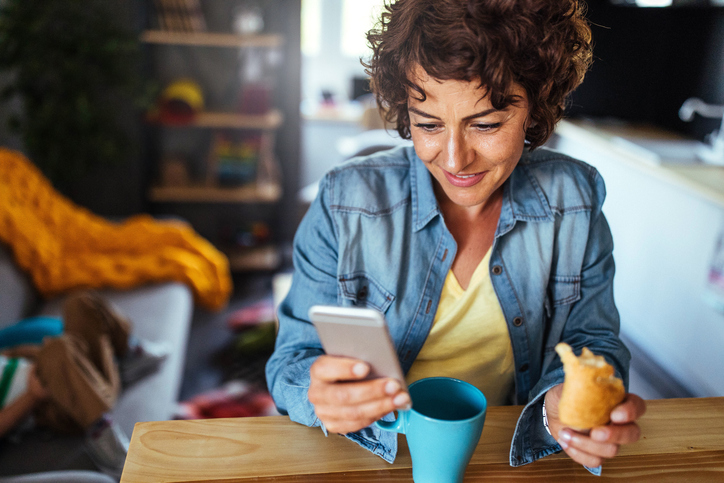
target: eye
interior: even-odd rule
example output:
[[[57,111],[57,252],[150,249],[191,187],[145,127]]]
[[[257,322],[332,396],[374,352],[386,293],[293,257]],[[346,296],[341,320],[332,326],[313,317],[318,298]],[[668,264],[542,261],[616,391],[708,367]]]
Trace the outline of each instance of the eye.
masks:
[[[482,132],[490,131],[496,129],[500,127],[502,123],[477,123],[472,126],[479,131],[484,131]]]
[[[431,132],[435,131],[438,127],[436,124],[428,123],[415,123],[414,126],[426,132]]]

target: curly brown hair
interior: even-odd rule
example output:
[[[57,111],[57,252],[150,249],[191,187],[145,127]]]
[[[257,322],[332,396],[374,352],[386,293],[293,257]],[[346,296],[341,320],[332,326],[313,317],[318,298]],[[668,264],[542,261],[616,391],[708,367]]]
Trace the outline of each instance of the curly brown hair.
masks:
[[[410,122],[407,105],[410,92],[417,92],[423,102],[426,98],[425,92],[413,81],[414,68],[418,65],[434,78],[441,80],[478,80],[496,109],[504,109],[518,100],[512,93],[514,82],[523,87],[528,95],[531,123],[525,135],[532,149],[545,143],[563,115],[567,97],[582,81],[591,61],[591,32],[585,17],[585,6],[580,0],[398,0],[393,3],[386,2],[378,25],[366,35],[374,53],[368,63],[363,62],[384,118],[395,125],[400,136],[410,139]]]

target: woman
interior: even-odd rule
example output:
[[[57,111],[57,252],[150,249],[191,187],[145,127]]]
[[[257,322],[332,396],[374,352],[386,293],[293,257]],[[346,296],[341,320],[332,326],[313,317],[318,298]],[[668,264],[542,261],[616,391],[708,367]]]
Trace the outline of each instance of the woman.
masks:
[[[299,228],[295,241],[295,271],[291,291],[279,309],[280,327],[276,349],[267,366],[268,385],[279,409],[300,423],[342,433],[391,462],[396,454],[396,437],[368,426],[391,411],[410,405],[409,396],[392,380],[361,381],[370,369],[361,361],[326,356],[306,315],[311,304],[370,306],[384,313],[408,382],[431,375],[447,375],[469,381],[482,389],[491,404],[526,404],[513,437],[510,464],[521,465],[563,449],[577,462],[592,468],[616,454],[619,445],[638,440],[639,429],[635,422],[646,406],[633,394],[611,413],[612,423],[583,435],[562,426],[556,415],[564,374],[553,349],[560,340],[604,356],[627,383],[630,354],[618,337],[619,321],[612,294],[613,263],[611,234],[601,209],[605,193],[603,182],[593,167],[539,147],[548,139],[562,114],[567,95],[581,82],[591,57],[590,32],[577,0],[398,0],[383,13],[380,29],[368,34],[374,53],[368,67],[374,91],[401,136],[411,138],[415,147],[398,148],[355,160],[330,171],[320,183],[320,193]],[[548,426],[542,418],[547,408]]]

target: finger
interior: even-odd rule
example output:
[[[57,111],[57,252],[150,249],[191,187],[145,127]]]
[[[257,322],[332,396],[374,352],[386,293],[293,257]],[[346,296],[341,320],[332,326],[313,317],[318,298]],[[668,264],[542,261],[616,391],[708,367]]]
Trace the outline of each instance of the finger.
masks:
[[[621,425],[617,424],[613,424],[600,427],[593,428],[590,433],[590,437],[593,441],[618,444],[626,444],[633,443],[639,440],[641,433],[640,427],[635,423],[630,423]]]
[[[619,449],[619,445],[615,443],[595,441],[590,437],[566,428],[559,432],[559,437],[562,447],[564,441],[567,445],[568,449],[573,448],[592,456],[600,458],[612,458],[616,456]]]
[[[332,427],[327,426],[328,429],[344,433],[357,430],[366,427],[370,425],[395,409],[395,405],[392,398],[385,398],[354,406],[332,407],[325,406],[320,408],[317,412],[318,417],[324,421],[329,421]]]
[[[367,376],[369,372],[369,365],[362,361],[356,359],[323,355],[317,358],[310,369],[310,376],[314,379],[330,382],[353,380],[360,380]]]
[[[367,381],[320,384],[310,388],[308,396],[310,401],[314,404],[326,404],[338,406],[345,406],[356,405],[396,395],[401,389],[400,383],[392,379],[383,379],[382,378]]]
[[[398,408],[393,398],[388,397],[363,404],[355,406],[340,407],[322,407],[317,415],[321,420],[325,422],[325,427],[330,431],[337,432],[343,434],[356,431],[369,426],[387,414]],[[330,409],[330,413],[326,412]]]
[[[561,440],[559,442],[564,450],[569,456],[573,460],[580,464],[581,464],[590,468],[594,468],[601,465],[604,460],[600,457],[589,454],[582,450],[570,445],[566,441]]]
[[[646,410],[646,405],[643,399],[636,395],[629,393],[621,404],[617,405],[611,413],[611,421],[616,424],[622,424],[634,422],[636,420],[644,414]]]

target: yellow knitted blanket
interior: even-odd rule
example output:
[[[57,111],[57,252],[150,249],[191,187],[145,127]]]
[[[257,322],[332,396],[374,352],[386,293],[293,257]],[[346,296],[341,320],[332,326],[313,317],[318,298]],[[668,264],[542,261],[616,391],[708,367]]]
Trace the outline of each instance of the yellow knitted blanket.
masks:
[[[219,310],[227,304],[232,288],[228,259],[206,240],[185,223],[176,221],[158,221],[147,215],[134,216],[121,223],[112,223],[71,202],[55,190],[39,169],[20,153],[0,147],[0,239],[11,247],[18,265],[29,274],[38,290],[45,296],[52,296],[71,289],[108,287],[124,289],[151,282],[176,281],[185,283],[192,289],[197,304],[212,310]]]

